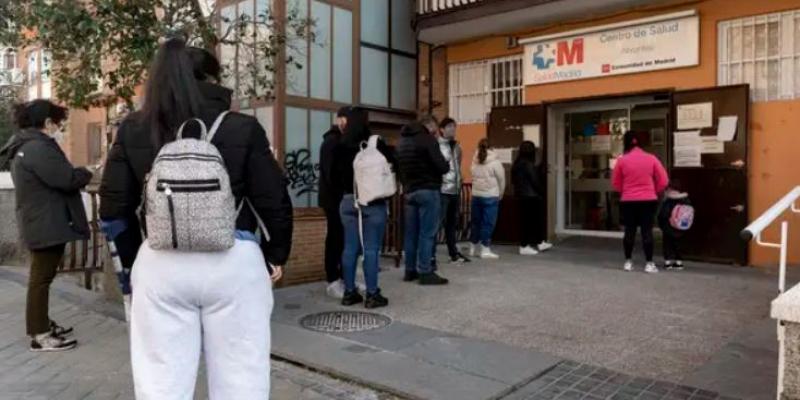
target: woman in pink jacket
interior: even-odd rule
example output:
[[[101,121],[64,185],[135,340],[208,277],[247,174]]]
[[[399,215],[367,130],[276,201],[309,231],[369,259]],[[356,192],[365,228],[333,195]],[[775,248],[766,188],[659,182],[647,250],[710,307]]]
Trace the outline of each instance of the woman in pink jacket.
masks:
[[[657,273],[658,269],[653,261],[654,244],[653,235],[653,225],[658,206],[658,195],[667,188],[669,180],[666,170],[657,157],[644,151],[640,146],[636,133],[629,131],[624,136],[624,148],[625,154],[619,158],[613,171],[612,183],[616,191],[621,192],[621,212],[623,223],[625,227],[624,242],[625,260],[624,271],[633,271],[632,255],[637,229],[641,229],[642,238],[646,260],[645,272],[652,273]]]

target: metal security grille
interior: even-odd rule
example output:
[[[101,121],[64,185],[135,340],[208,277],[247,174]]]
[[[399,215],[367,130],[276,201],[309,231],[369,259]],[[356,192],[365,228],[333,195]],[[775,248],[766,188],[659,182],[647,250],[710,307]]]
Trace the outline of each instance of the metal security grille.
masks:
[[[300,320],[300,325],[307,329],[320,332],[331,333],[347,333],[367,331],[382,328],[389,325],[392,322],[390,318],[384,315],[374,313],[355,311],[334,311],[311,314],[304,317]]]
[[[450,115],[460,123],[484,123],[492,107],[512,106],[523,104],[523,86],[522,55],[505,57],[451,65],[449,71],[449,81]]]
[[[754,101],[765,101],[800,98],[800,40],[800,10],[754,16],[721,22],[718,26],[718,84],[725,85],[748,83],[751,89],[751,96]]]

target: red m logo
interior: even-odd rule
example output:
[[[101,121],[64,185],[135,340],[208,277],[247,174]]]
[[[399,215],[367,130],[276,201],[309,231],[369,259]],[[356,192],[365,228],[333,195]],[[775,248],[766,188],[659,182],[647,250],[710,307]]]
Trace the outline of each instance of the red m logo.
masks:
[[[557,65],[561,66],[566,64],[570,65],[583,63],[584,58],[583,45],[583,38],[579,39],[575,39],[571,41],[562,41],[557,43]]]

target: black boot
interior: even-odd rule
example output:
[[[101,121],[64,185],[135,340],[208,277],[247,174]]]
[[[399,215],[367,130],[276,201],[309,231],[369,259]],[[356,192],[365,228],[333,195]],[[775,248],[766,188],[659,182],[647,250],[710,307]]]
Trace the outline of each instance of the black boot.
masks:
[[[380,289],[373,294],[367,294],[365,304],[365,308],[369,309],[383,307],[387,307],[389,302],[388,299],[381,295]]]
[[[440,276],[434,272],[427,274],[421,274],[419,277],[419,285],[445,285],[449,283],[449,280],[444,278]]]
[[[412,282],[418,279],[420,277],[419,276],[418,272],[414,271],[406,271],[403,280],[405,282]]]
[[[349,306],[361,303],[365,300],[360,293],[356,290],[352,291],[346,291],[342,300],[341,304],[344,306]]]

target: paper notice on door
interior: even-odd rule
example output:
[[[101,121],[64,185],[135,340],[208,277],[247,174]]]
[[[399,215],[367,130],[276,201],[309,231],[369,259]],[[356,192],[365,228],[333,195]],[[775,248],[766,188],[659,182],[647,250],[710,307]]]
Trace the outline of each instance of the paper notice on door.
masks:
[[[699,129],[713,126],[713,103],[709,102],[705,103],[700,103],[680,105],[677,106],[677,127],[679,130],[692,129]]]
[[[689,146],[685,147],[676,147],[674,150],[674,167],[698,167],[702,166],[701,161],[701,150],[700,146]]]
[[[717,131],[717,137],[720,141],[725,142],[734,140],[737,128],[738,122],[738,116],[724,116],[719,118],[719,121]]]
[[[536,124],[529,125],[523,125],[523,140],[533,142],[537,148],[540,148],[541,140],[541,136],[540,125]]]
[[[596,135],[591,137],[591,151],[597,153],[597,152],[602,153],[606,153],[611,151],[611,146],[612,144],[610,135]]]
[[[499,161],[504,164],[511,164],[513,161],[513,148],[499,148],[497,149],[493,149]]]
[[[692,131],[674,132],[674,148],[683,147],[699,147],[703,144],[700,136],[700,131]]]
[[[706,154],[724,154],[725,150],[724,142],[719,140],[716,136],[701,136],[702,144],[701,153]]]

